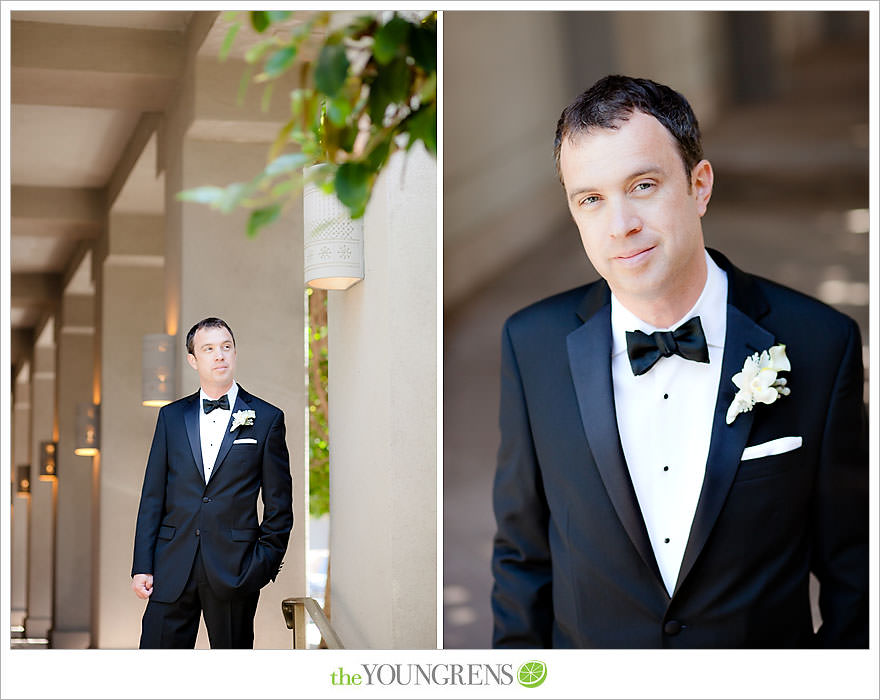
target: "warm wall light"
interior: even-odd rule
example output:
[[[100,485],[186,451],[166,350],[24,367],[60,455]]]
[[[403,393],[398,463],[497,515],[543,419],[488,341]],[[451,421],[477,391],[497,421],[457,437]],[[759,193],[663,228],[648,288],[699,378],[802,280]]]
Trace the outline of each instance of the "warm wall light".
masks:
[[[349,216],[348,210],[335,195],[326,193],[312,183],[307,183],[303,192],[304,232],[304,262],[306,283],[313,288],[340,290],[347,289],[364,278],[364,232],[363,217],[353,220]],[[306,175],[310,169],[306,168]]]
[[[57,478],[57,462],[56,458],[57,450],[57,443],[50,441],[42,441],[40,451],[40,481],[51,481]]]
[[[174,371],[175,366],[174,347],[174,336],[163,334],[148,334],[143,336],[142,355],[142,406],[163,406],[173,401]]]
[[[89,403],[79,403],[76,408],[76,439],[74,453],[79,456],[93,456],[98,454],[99,448],[98,421],[99,409],[97,405]]]
[[[20,495],[26,495],[30,494],[30,465],[19,465],[17,468],[17,493]]]

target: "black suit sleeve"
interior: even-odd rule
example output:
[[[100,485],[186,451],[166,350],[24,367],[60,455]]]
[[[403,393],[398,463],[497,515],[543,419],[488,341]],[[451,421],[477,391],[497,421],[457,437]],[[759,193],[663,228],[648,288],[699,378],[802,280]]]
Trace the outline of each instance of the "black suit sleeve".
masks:
[[[492,566],[494,578],[492,605],[494,619],[493,646],[497,648],[538,648],[551,646],[553,621],[551,561],[548,538],[549,510],[545,498],[541,475],[532,439],[527,404],[508,322],[503,332],[500,418],[501,440],[493,496],[497,531],[494,542]]]
[[[823,623],[818,633],[818,645],[828,648],[838,647],[863,648],[868,647],[868,589],[869,583],[868,560],[868,458],[867,421],[863,399],[862,349],[858,326],[850,320],[849,333],[833,389],[825,426],[814,500],[814,526],[812,570],[820,581],[820,607]]]
[[[157,536],[163,515],[165,503],[165,491],[167,471],[167,458],[165,416],[164,410],[160,410],[146,467],[136,525],[132,574],[153,574],[153,560]]]
[[[292,498],[292,482],[289,463],[289,455],[285,439],[285,428],[283,412],[279,411],[269,431],[264,448],[262,464],[262,480],[261,495],[264,506],[259,538],[256,544],[250,571],[256,572],[261,581],[261,586],[276,578],[288,545],[289,536],[293,525]]]

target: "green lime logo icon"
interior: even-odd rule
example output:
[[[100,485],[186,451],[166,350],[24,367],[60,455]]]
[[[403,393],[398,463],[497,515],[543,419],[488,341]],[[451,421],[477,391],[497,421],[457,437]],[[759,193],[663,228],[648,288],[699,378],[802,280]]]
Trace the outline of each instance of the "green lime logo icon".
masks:
[[[518,681],[523,687],[530,688],[534,688],[539,686],[545,681],[547,674],[547,669],[546,664],[541,661],[534,660],[523,663],[518,670]]]

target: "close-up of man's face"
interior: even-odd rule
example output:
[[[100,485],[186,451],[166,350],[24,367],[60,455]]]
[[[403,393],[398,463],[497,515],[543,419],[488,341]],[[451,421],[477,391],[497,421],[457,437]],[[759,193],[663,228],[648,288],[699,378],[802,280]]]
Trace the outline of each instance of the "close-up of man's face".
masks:
[[[702,160],[693,168],[690,188],[683,169],[681,156],[674,138],[656,118],[636,110],[615,129],[596,128],[564,139],[561,148],[560,169],[569,209],[578,228],[585,251],[598,273],[607,280],[613,292],[621,299],[647,299],[668,298],[699,283],[694,276],[702,274],[703,238],[700,220],[706,210],[712,187],[712,171],[708,161]]]
[[[217,386],[221,387],[231,383],[234,377],[236,362],[236,351],[233,338],[228,330],[222,327],[206,327],[198,330],[195,334],[193,341],[193,353],[187,356],[190,366],[197,371],[201,385]]]

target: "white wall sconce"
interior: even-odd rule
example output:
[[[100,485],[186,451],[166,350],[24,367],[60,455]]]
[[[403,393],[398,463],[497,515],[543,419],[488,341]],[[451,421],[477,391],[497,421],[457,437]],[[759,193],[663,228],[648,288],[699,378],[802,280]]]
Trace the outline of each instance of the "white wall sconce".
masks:
[[[175,361],[174,350],[174,336],[163,334],[148,334],[143,336],[142,353],[142,406],[163,406],[173,401]]]
[[[30,495],[30,465],[19,465],[17,468],[17,491],[18,495]]]
[[[76,409],[76,417],[75,454],[79,456],[96,456],[99,451],[99,435],[98,430],[99,406],[91,403],[78,403]]]
[[[52,441],[42,441],[40,449],[40,481],[52,481],[57,479],[57,463],[56,459],[57,449],[57,443]]]
[[[335,290],[344,290],[364,279],[364,230],[363,217],[351,220],[348,210],[334,194],[328,194],[312,182],[307,182],[303,191],[304,235],[304,263],[306,284],[313,288]],[[306,177],[311,168],[305,168]],[[313,168],[323,167],[319,164]]]

